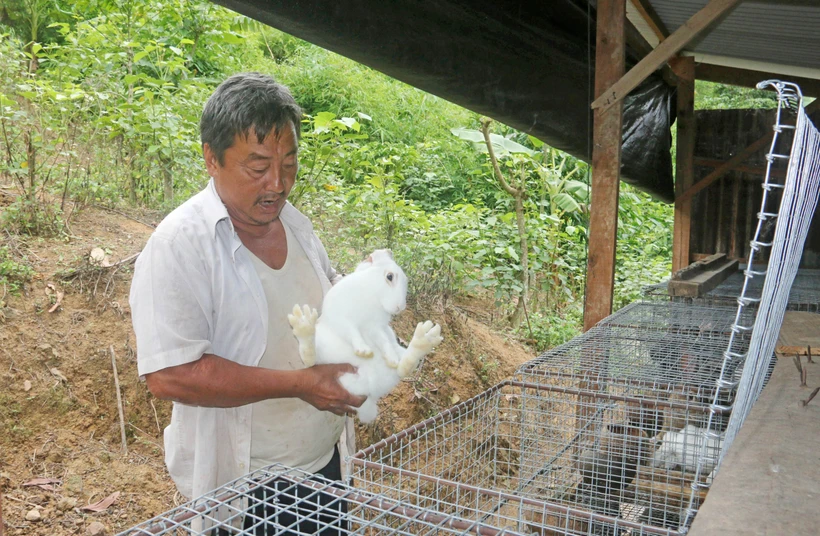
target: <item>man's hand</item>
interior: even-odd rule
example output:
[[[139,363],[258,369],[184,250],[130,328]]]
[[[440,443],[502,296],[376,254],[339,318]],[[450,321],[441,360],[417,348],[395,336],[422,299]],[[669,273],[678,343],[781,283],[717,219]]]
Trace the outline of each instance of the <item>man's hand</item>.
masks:
[[[339,384],[339,377],[345,373],[356,373],[356,368],[348,364],[328,364],[324,365],[318,365],[302,370],[306,375],[305,384],[298,397],[322,411],[328,411],[341,416],[355,413],[355,408],[360,407],[367,397],[352,395]]]

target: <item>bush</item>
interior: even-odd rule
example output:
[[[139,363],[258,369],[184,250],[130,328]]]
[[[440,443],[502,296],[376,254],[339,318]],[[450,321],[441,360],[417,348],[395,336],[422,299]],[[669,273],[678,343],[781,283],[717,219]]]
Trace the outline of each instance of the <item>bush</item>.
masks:
[[[0,246],[0,286],[12,294],[16,294],[21,290],[23,285],[29,281],[34,274],[34,270],[29,266],[13,259],[7,246]]]

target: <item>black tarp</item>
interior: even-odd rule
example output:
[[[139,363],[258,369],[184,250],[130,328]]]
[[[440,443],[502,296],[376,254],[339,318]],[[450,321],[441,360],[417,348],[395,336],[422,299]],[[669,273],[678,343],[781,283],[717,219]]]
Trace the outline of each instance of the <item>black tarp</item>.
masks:
[[[218,3],[278,29],[369,66],[392,77],[535,136],[550,145],[589,162],[591,149],[591,111],[595,32],[594,10],[582,0],[515,1],[391,0],[372,1],[284,0],[215,0]],[[660,80],[650,79],[625,99],[622,179],[667,202],[673,199],[670,125],[674,121],[673,90]],[[628,55],[628,65],[637,58]]]

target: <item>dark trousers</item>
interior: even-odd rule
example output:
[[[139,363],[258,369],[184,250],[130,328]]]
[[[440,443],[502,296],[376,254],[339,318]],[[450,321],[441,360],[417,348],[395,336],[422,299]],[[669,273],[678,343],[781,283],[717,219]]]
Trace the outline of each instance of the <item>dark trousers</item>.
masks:
[[[312,487],[297,485],[290,481],[272,481],[253,491],[251,496],[252,506],[244,520],[243,534],[247,533],[256,536],[286,536],[305,535],[340,536],[348,533],[348,523],[344,518],[347,511],[347,502],[329,493],[321,493]],[[335,448],[333,456],[329,463],[316,473],[332,481],[341,481],[341,464],[339,451]],[[229,531],[220,528],[218,536],[229,536]]]

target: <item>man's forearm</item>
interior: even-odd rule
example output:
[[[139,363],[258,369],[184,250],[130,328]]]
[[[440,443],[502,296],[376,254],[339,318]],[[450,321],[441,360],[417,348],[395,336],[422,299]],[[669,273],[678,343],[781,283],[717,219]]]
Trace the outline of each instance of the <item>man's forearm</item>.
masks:
[[[190,405],[208,407],[236,407],[271,398],[284,398],[301,397],[306,387],[306,375],[303,370],[274,370],[245,366],[212,354],[204,354],[199,360],[187,364],[168,368],[146,375],[146,380],[149,390],[158,398],[171,400]]]

